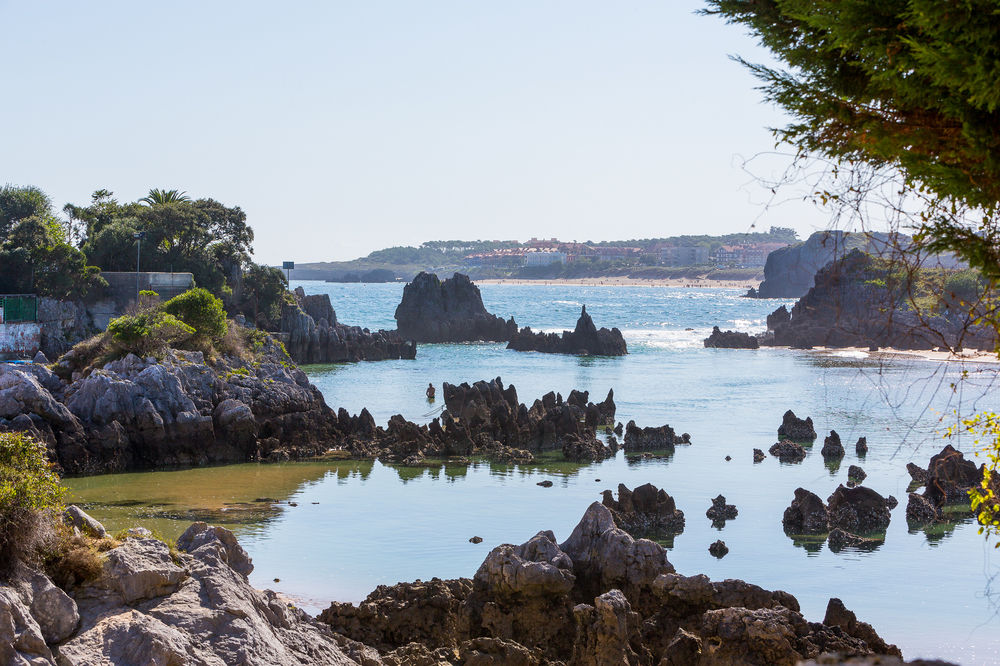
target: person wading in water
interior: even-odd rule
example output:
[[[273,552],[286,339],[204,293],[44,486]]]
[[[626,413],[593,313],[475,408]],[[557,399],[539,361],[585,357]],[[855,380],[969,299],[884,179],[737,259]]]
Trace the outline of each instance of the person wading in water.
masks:
[[[427,398],[429,402],[433,402],[435,398],[435,389],[432,383],[429,383],[425,393]]]

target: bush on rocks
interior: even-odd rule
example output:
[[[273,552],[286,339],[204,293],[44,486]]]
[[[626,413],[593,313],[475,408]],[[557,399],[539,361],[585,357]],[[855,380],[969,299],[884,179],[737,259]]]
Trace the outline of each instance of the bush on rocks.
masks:
[[[56,475],[46,457],[46,450],[44,445],[21,433],[0,433],[0,574],[5,574],[19,561],[31,560],[49,532],[49,523],[43,516],[44,511],[59,508],[63,492]]]
[[[228,329],[227,318],[222,301],[203,288],[193,288],[171,299],[162,305],[162,310],[167,313],[176,317],[194,329],[196,336],[216,342],[220,341],[226,334]]]

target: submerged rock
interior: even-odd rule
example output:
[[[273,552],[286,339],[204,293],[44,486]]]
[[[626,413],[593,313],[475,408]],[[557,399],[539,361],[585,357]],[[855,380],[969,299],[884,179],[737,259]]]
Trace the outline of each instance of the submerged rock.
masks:
[[[844,458],[845,450],[841,443],[840,437],[835,430],[831,430],[830,435],[824,439],[824,444],[821,450],[821,455],[827,460]]]
[[[690,444],[690,435],[684,432],[679,436],[675,433],[674,429],[668,425],[639,428],[634,420],[630,420],[625,429],[624,448],[625,452],[665,450],[671,451],[679,444]]]
[[[841,552],[844,548],[851,548],[869,551],[874,550],[884,544],[884,538],[872,538],[862,537],[839,528],[835,528],[828,534],[827,541],[829,547],[832,552],[837,553]]]
[[[739,510],[734,505],[726,504],[726,498],[720,494],[712,500],[712,506],[706,512],[706,516],[713,521],[713,524],[720,524],[724,525],[726,520],[736,519]]]
[[[830,526],[839,528],[854,533],[884,532],[891,520],[886,498],[870,488],[861,486],[850,488],[840,485],[827,500]]]
[[[858,456],[862,457],[867,455],[868,449],[867,441],[866,437],[859,437],[856,443],[855,449]]]
[[[796,442],[811,442],[817,438],[817,434],[814,428],[811,416],[804,419],[799,419],[792,410],[787,410],[783,416],[782,424],[778,427],[778,436],[779,440],[786,439]]]
[[[766,457],[762,450],[754,447],[753,452],[753,462],[756,463],[762,462]]]
[[[797,534],[815,534],[826,533],[829,529],[829,517],[826,505],[817,495],[803,488],[797,488],[794,492],[794,497],[792,503],[784,512],[782,522],[786,532]]]
[[[574,331],[563,331],[561,337],[555,333],[533,333],[530,328],[525,327],[512,336],[506,348],[518,351],[535,351],[539,352],[605,356],[621,356],[627,354],[627,345],[619,329],[597,328],[584,305]]]
[[[781,440],[770,447],[769,452],[772,456],[777,457],[781,462],[790,463],[800,462],[806,458],[806,452],[804,447],[790,440]]]
[[[940,513],[937,507],[929,500],[925,496],[914,493],[908,494],[908,502],[906,510],[906,517],[909,522],[916,524],[924,524],[934,522],[940,518]]]
[[[517,331],[517,325],[512,318],[506,321],[486,311],[479,289],[466,275],[457,273],[442,282],[435,274],[421,272],[404,287],[402,299],[394,312],[399,333],[404,339],[427,343],[481,341],[507,342]]]
[[[711,555],[719,559],[723,558],[729,551],[729,549],[723,540],[717,540],[710,545],[708,549]]]
[[[928,473],[926,469],[920,467],[911,462],[906,464],[906,468],[911,478],[911,483],[918,487],[926,484]]]
[[[856,483],[861,483],[867,476],[864,470],[859,466],[854,465],[850,465],[848,469],[848,478]]]

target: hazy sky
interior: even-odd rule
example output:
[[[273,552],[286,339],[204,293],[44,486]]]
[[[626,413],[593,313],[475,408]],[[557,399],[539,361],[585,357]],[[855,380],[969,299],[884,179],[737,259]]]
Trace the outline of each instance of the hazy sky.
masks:
[[[35,184],[50,194],[59,209],[66,202],[85,204],[94,189],[109,188],[122,200],[135,200],[156,186],[242,206],[256,232],[256,259],[267,262],[350,259],[381,247],[442,239],[526,239],[533,236],[582,241],[740,231],[780,224],[806,233],[824,226],[827,217],[805,202],[763,209],[770,194],[742,170],[741,159],[775,148],[767,127],[784,123],[780,113],[762,103],[753,77],[726,56],[737,52],[761,61],[766,56],[736,27],[692,13],[702,5],[692,0],[588,0],[247,2],[0,2],[4,94],[0,102],[0,183]]]

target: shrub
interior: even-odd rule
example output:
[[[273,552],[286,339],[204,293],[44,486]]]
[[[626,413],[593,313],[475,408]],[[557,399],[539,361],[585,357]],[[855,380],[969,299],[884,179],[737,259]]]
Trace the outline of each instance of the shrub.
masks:
[[[60,509],[64,490],[59,483],[59,478],[48,461],[44,445],[21,433],[0,433],[0,572],[7,573],[17,561],[31,561],[36,554],[50,527],[50,522],[44,515],[45,511]]]
[[[155,310],[132,314],[127,314],[110,321],[107,330],[114,344],[120,351],[135,353],[142,356],[163,350],[170,344],[185,340],[195,334],[195,329],[171,314]]]
[[[163,311],[176,317],[194,329],[196,336],[208,339],[212,341],[220,341],[226,334],[228,329],[226,313],[222,301],[203,288],[193,288],[167,301],[162,307]]]

